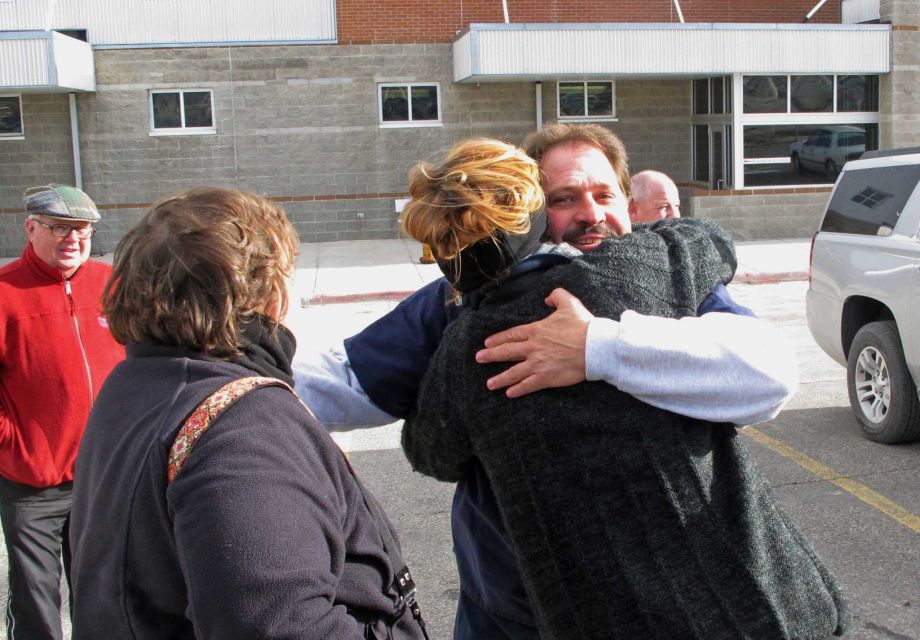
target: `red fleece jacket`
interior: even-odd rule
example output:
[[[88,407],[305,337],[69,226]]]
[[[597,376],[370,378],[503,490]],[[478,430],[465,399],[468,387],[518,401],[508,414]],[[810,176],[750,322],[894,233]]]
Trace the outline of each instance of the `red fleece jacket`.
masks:
[[[30,242],[20,258],[0,268],[0,476],[12,481],[37,487],[50,487],[72,480],[78,447],[94,400],[103,382],[115,365],[124,358],[124,348],[113,339],[101,310],[101,294],[112,269],[109,265],[93,260],[85,262],[69,280],[37,257]]]

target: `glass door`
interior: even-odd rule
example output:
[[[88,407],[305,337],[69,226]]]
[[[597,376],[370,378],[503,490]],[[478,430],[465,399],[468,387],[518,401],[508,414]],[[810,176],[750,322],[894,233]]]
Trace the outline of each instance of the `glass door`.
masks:
[[[725,134],[723,125],[710,126],[710,185],[712,189],[717,190],[723,189],[725,185],[724,146]]]
[[[709,142],[709,163],[708,180],[711,189],[716,190],[731,188],[733,169],[732,164],[733,160],[732,145],[732,125],[718,124],[712,124],[708,126]]]

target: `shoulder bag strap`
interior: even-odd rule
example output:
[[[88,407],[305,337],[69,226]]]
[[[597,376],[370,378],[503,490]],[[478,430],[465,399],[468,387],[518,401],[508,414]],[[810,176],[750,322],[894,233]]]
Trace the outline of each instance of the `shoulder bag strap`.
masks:
[[[291,389],[286,383],[275,378],[254,376],[237,379],[225,385],[204,399],[189,416],[178,432],[170,449],[167,464],[167,485],[173,481],[184,465],[198,440],[217,418],[238,399],[252,389],[264,386],[278,385]]]
[[[179,430],[170,449],[167,464],[167,485],[171,483],[181,470],[200,437],[224,411],[234,404],[238,399],[253,389],[266,386],[283,386],[300,400],[288,384],[277,378],[254,376],[237,379],[225,385],[205,398],[189,416]],[[345,463],[355,481],[364,502],[375,521],[391,566],[395,573],[393,588],[399,596],[397,610],[402,611],[404,607],[408,607],[421,628],[424,638],[428,640],[427,630],[416,597],[416,585],[392,535],[378,503],[366,489],[343,452]],[[301,401],[302,407],[316,420],[311,410]]]

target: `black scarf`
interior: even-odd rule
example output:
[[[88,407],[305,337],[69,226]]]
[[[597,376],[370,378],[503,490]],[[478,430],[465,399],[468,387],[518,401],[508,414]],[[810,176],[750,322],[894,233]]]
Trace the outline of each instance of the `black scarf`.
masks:
[[[296,340],[292,333],[282,324],[277,324],[274,330],[270,321],[264,316],[258,314],[242,323],[240,330],[240,349],[242,353],[232,361],[261,375],[280,379],[293,387],[294,383],[291,364],[296,348]]]
[[[545,209],[541,209],[532,215],[530,230],[523,234],[511,234],[500,231],[463,249],[458,255],[449,260],[438,260],[439,268],[456,290],[462,293],[469,293],[504,277],[516,263],[535,251],[540,246],[547,224]]]

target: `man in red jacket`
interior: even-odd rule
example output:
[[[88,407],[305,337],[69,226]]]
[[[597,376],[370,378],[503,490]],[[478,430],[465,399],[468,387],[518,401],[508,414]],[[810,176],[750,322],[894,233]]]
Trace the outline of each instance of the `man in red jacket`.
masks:
[[[69,577],[70,554],[67,540],[73,476],[77,451],[92,404],[106,376],[124,356],[124,348],[113,340],[101,310],[101,294],[111,272],[110,265],[89,259],[91,240],[100,217],[94,202],[82,191],[61,184],[27,189],[24,199],[28,215],[24,226],[29,240],[21,257],[0,269],[0,514],[9,560],[9,603],[5,613],[9,638],[62,639],[60,582],[62,551],[65,574]]]

